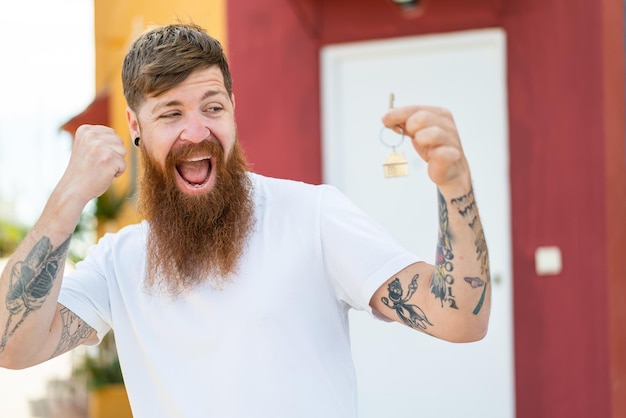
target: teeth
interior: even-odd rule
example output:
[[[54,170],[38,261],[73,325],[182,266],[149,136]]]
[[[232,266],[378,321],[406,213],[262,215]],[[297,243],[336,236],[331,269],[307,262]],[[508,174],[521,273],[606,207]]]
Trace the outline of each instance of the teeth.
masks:
[[[185,161],[192,162],[193,162],[205,160],[210,160],[210,157],[197,157],[189,159],[188,159]]]

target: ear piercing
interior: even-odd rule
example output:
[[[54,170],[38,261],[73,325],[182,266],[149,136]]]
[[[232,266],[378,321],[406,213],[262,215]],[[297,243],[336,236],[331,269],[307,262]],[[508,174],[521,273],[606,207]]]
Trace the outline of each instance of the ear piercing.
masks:
[[[137,147],[139,147],[140,141],[140,137],[136,137],[133,142],[135,143],[133,144]]]

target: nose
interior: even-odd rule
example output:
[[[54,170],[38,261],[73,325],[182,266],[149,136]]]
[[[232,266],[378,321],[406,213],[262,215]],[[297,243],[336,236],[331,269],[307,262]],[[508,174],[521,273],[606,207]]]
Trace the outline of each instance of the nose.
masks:
[[[211,134],[206,118],[203,118],[202,115],[195,113],[188,113],[183,129],[180,134],[180,139],[186,141],[194,143],[198,143],[208,139]]]

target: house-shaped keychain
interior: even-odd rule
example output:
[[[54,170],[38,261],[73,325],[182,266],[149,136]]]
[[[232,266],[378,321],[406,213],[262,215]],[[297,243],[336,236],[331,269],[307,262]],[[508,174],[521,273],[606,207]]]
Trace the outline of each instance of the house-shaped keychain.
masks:
[[[395,146],[392,152],[383,163],[384,173],[385,178],[399,177],[408,175],[408,165],[407,161],[404,156],[396,151]]]
[[[396,145],[400,145],[404,139],[404,133],[401,129],[402,135],[399,143],[395,145],[388,145],[383,138],[384,132],[389,132],[385,126],[380,133],[380,139],[383,144],[384,145],[392,148],[392,152],[383,163],[384,173],[384,177],[387,178],[399,177],[408,175],[408,164],[406,158],[401,154],[396,151]],[[393,109],[395,96],[392,92],[389,97],[389,109]]]

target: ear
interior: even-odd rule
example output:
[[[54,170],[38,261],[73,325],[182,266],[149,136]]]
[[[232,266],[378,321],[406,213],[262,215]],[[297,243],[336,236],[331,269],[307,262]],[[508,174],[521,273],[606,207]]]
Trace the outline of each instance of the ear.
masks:
[[[126,109],[126,116],[131,138],[141,137],[140,128],[137,116],[135,112],[128,106]]]
[[[231,102],[233,107],[233,111],[235,108],[235,97],[234,93],[231,93]]]

